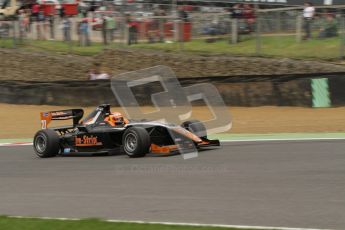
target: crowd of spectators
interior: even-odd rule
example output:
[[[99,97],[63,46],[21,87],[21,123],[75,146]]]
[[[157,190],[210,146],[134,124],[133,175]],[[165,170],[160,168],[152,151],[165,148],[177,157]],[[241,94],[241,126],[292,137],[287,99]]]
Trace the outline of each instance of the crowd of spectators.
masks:
[[[125,28],[122,26],[127,26],[127,39],[129,45],[138,43],[139,39],[145,37],[149,43],[158,42],[165,42],[166,34],[174,31],[176,25],[172,23],[172,19],[167,19],[173,12],[167,12],[165,8],[158,5],[153,6],[148,12],[150,13],[150,23],[143,25],[142,21],[138,20],[136,16],[127,12],[119,12],[119,9],[108,3],[100,3],[94,0],[87,3],[83,1],[78,2],[76,15],[66,14],[64,7],[60,4],[56,4],[54,12],[48,13],[40,2],[43,0],[39,0],[27,8],[18,11],[19,33],[19,37],[23,38],[34,29],[36,38],[42,40],[48,39],[53,40],[57,37],[57,31],[61,34],[64,41],[69,42],[77,35],[80,46],[89,46],[94,36],[91,36],[91,30],[95,30],[100,31],[101,39],[104,44],[108,44],[114,41],[116,32],[118,32],[119,37],[123,39],[125,35]],[[228,23],[224,23],[224,18],[218,18],[218,16],[210,16],[210,18],[205,18],[206,21],[201,29],[203,34],[211,35],[226,34],[231,32],[231,26],[228,19],[238,19],[237,30],[239,34],[247,34],[255,31],[257,18],[253,4],[244,4],[238,3],[229,8],[224,8]],[[317,37],[321,39],[336,36],[338,35],[338,21],[336,17],[333,13],[316,13],[315,7],[310,2],[306,2],[304,6],[303,15],[304,40],[310,39],[315,33],[315,28],[319,29]],[[184,23],[194,23],[191,19],[189,10],[184,6],[178,6],[177,11],[179,20]],[[168,21],[170,24],[170,29],[165,28]],[[145,26],[145,31],[143,31],[141,26]]]
[[[74,30],[77,33],[80,45],[90,45],[91,41],[90,30],[101,31],[102,43],[108,44],[114,40],[116,30],[123,34],[123,29],[124,23],[128,28],[128,44],[137,43],[140,23],[135,17],[127,12],[122,12],[107,3],[100,4],[95,1],[91,1],[88,5],[84,1],[79,1],[77,7],[78,14],[71,15],[65,13],[64,7],[59,4],[55,5],[55,9],[48,14],[43,5],[36,2],[30,6],[18,11],[18,19],[20,30],[20,37],[25,38],[30,31],[35,28],[35,34],[39,40],[52,40],[56,39],[56,28],[59,28],[62,34],[63,40],[68,42],[72,40],[72,34]],[[162,29],[162,23],[167,23],[164,17],[167,16],[166,10],[156,5],[152,10],[152,16],[154,17],[148,25],[146,35],[149,42],[164,42],[164,35]],[[188,22],[188,13],[181,9],[178,12],[184,22]]]
[[[304,5],[303,15],[304,23],[304,28],[305,34],[303,38],[305,40],[312,38],[312,29],[316,19],[319,23],[314,26],[319,26],[319,32],[317,36],[320,39],[329,38],[338,36],[338,22],[335,17],[336,16],[332,13],[323,13],[317,14],[315,8],[311,2],[306,2]]]
[[[237,32],[240,34],[248,34],[255,31],[255,26],[256,18],[255,11],[252,4],[235,4],[230,8],[226,9],[231,19],[237,19]],[[214,16],[212,20],[204,26],[203,30],[203,34],[210,35],[220,35],[229,33],[231,29],[231,25],[228,23],[226,23],[228,17],[222,17]]]
[[[255,12],[252,5],[248,4],[235,4],[230,10],[230,14],[231,18],[241,19],[245,21],[247,28],[250,32],[254,31],[254,26],[256,21],[256,17]]]
[[[82,1],[78,3],[77,10],[78,14],[71,15],[65,13],[65,9],[60,4],[56,4],[53,9],[47,12],[44,7],[44,5],[37,2],[33,3],[30,7],[26,7],[17,11],[18,12],[19,38],[25,38],[33,30],[35,30],[36,38],[40,40],[45,40],[47,39],[52,40],[56,39],[56,28],[61,30],[63,40],[67,42],[72,41],[72,31],[76,31],[81,45],[91,45],[90,32],[90,23],[96,20],[95,10],[99,7],[92,3],[88,6]],[[101,29],[104,35],[104,43],[106,44],[114,39],[115,21],[113,17],[107,16],[103,16],[98,20],[100,21]],[[72,27],[76,25],[76,29]]]

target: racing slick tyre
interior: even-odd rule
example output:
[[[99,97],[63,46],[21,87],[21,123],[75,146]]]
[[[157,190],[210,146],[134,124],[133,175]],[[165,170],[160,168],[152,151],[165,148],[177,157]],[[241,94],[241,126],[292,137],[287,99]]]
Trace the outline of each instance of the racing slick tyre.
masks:
[[[50,129],[45,129],[37,132],[34,138],[33,145],[34,149],[36,153],[39,157],[44,158],[54,157],[58,154],[60,150],[59,139],[59,135],[54,131]]]
[[[134,158],[143,157],[149,152],[151,144],[150,137],[148,133],[145,128],[139,127],[131,127],[126,130],[123,135],[122,142],[124,151],[129,157]]]
[[[205,126],[201,121],[197,120],[189,120],[191,121],[187,121],[183,122],[181,126],[191,132],[197,136],[201,138],[207,138],[207,131]]]

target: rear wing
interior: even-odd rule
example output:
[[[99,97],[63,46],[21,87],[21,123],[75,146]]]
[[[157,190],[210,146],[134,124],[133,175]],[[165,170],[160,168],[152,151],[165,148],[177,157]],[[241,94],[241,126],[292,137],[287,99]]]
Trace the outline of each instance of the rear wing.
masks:
[[[58,111],[42,112],[40,113],[41,121],[41,127],[42,129],[46,129],[49,127],[48,126],[52,120],[68,120],[73,119],[73,127],[74,127],[79,124],[79,122],[83,116],[84,115],[84,111],[81,109],[73,109],[69,110],[62,110]]]

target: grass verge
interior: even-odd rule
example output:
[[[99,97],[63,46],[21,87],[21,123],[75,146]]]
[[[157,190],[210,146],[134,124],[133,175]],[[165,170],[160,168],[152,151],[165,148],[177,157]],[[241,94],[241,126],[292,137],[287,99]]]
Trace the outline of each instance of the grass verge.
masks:
[[[59,230],[71,229],[76,230],[108,230],[112,229],[121,230],[221,230],[219,229],[235,230],[235,228],[228,228],[208,227],[186,226],[172,225],[150,224],[129,223],[115,222],[109,222],[97,219],[70,220],[41,219],[37,218],[17,218],[2,216],[0,219],[0,229],[13,230],[38,230],[36,229],[45,230],[52,230],[50,229]]]
[[[227,55],[252,56],[280,57],[300,59],[334,60],[340,58],[340,53],[341,41],[339,37],[320,40],[321,39],[313,39],[299,43],[296,42],[295,36],[263,36],[261,39],[261,52],[256,54],[256,39],[252,36],[245,35],[241,37],[241,41],[237,44],[229,44],[229,39],[224,37],[220,40],[210,43],[206,43],[204,39],[194,39],[193,41],[187,42],[181,44],[177,43],[153,43],[155,44],[141,43],[130,47],[134,48],[160,50],[172,52],[182,52],[186,54]],[[18,42],[14,47],[12,39],[0,39],[0,48],[9,48],[18,47],[26,50],[43,51],[74,54],[88,56],[96,55],[100,53],[105,49],[110,48],[123,47],[125,46],[115,43],[105,46],[101,43],[95,42],[90,46],[82,47],[78,45],[78,42],[48,41],[26,40],[23,42]]]
[[[256,56],[279,57],[302,59],[310,59],[331,60],[339,58],[340,54],[340,45],[341,43],[340,38],[332,38],[320,40],[321,39],[313,39],[299,43],[296,42],[295,36],[267,36],[261,38],[261,51],[258,55],[256,52],[256,40],[252,37],[247,36],[242,38],[242,41],[237,44],[230,44],[228,39],[219,40],[212,43],[206,43],[204,39],[194,40],[190,42],[186,42],[181,45],[174,43],[137,44],[133,46],[137,48],[163,50],[173,52],[181,51],[185,52],[207,54],[226,54],[246,56]]]
[[[73,42],[54,41],[42,40],[43,41],[35,40],[26,40],[21,42],[17,41],[16,45],[14,46],[13,40],[7,39],[6,40],[2,39],[0,42],[0,48],[20,48],[27,51],[44,51],[53,53],[68,54],[73,54],[85,56],[89,56],[96,55],[102,52],[106,48],[111,48],[111,47],[115,48],[115,44],[112,46],[105,46],[100,43],[92,43],[92,45],[83,47],[78,45],[78,42],[73,41]]]

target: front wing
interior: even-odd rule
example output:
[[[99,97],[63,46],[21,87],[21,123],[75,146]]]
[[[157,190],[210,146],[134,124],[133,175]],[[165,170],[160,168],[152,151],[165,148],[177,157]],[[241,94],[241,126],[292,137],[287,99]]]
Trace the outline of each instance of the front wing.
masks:
[[[184,150],[193,149],[193,146],[189,146],[188,144],[176,144],[172,145],[160,146],[155,144],[151,144],[151,151],[152,153],[161,154],[167,154],[176,152],[180,150]],[[195,143],[194,141],[194,147],[199,148],[207,147],[211,147],[220,146],[220,141],[218,140],[211,140],[204,138],[203,137],[202,142]]]

